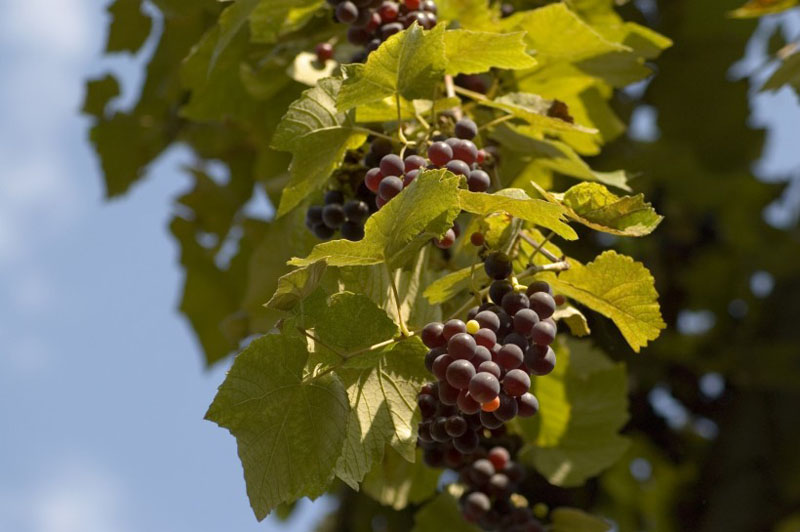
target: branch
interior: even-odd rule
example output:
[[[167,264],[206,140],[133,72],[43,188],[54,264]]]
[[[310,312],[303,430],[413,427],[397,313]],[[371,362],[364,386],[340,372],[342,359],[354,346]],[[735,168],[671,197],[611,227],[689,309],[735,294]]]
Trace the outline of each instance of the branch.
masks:
[[[540,243],[536,242],[533,238],[523,231],[520,235],[527,243],[535,247],[535,249],[531,257],[535,256],[536,253],[541,252],[546,258],[552,262],[560,262],[564,259],[558,257],[544,247],[544,246],[549,240],[552,235],[552,232],[545,240]]]

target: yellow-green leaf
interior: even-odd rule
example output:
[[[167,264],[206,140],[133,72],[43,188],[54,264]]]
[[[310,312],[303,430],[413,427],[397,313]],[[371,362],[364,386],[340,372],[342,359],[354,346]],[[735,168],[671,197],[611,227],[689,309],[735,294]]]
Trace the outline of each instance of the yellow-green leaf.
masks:
[[[480,32],[460,29],[445,32],[445,46],[447,61],[447,73],[453,75],[462,73],[467,74],[473,74],[488,72],[491,68],[518,69],[532,68],[537,64],[536,60],[526,52],[526,45],[523,32],[510,33],[504,34],[500,33]]]
[[[645,236],[653,232],[663,219],[653,208],[650,204],[645,202],[643,194],[619,197],[612,193],[604,186],[598,183],[582,183],[571,188],[564,193],[562,199],[562,205],[566,207],[568,216],[581,223],[596,230],[622,236]]]

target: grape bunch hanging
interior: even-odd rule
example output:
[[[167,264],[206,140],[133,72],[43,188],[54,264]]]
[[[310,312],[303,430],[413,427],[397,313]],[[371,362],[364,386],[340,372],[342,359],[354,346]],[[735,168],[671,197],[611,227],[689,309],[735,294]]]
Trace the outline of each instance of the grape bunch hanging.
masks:
[[[556,303],[549,285],[539,280],[526,287],[515,283],[511,259],[504,253],[496,251],[489,254],[484,262],[485,271],[492,281],[489,287],[489,301],[469,311],[466,323],[458,318],[442,323],[430,323],[421,332],[422,341],[429,349],[424,364],[437,380],[422,387],[418,399],[422,420],[418,427],[419,443],[423,449],[426,463],[436,467],[446,466],[458,470],[469,464],[469,473],[461,478],[470,489],[462,500],[462,513],[467,520],[478,523],[487,530],[537,530],[538,523],[508,523],[514,512],[501,512],[495,505],[504,506],[513,490],[515,475],[506,475],[489,482],[499,468],[490,469],[485,460],[479,457],[485,435],[503,433],[505,423],[517,417],[532,417],[539,411],[538,399],[530,392],[531,375],[545,376],[554,370],[556,362],[555,353],[551,347],[556,335],[556,325],[553,319]],[[499,520],[485,518],[497,514]]]

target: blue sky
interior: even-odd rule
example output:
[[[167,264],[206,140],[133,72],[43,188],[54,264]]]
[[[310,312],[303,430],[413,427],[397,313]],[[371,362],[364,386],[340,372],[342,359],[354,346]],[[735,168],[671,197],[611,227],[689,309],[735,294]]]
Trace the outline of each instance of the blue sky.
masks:
[[[0,436],[0,530],[18,532],[178,532],[281,530],[273,521],[257,524],[248,506],[233,437],[201,418],[225,372],[225,364],[206,372],[188,326],[176,311],[181,279],[175,246],[166,229],[172,198],[188,184],[177,168],[189,155],[179,150],[168,153],[153,169],[150,179],[119,201],[104,203],[98,169],[86,139],[87,120],[78,116],[85,76],[113,68],[126,81],[126,101],[130,101],[140,77],[137,62],[129,58],[101,59],[106,18],[99,2],[88,0],[20,0],[5,2],[0,24],[0,155],[4,172],[0,173],[0,415],[5,427]],[[796,145],[800,116],[794,96],[786,92],[756,100],[757,122],[775,125],[766,175],[779,176],[798,168]],[[311,522],[331,507],[324,499],[286,529],[307,532]]]

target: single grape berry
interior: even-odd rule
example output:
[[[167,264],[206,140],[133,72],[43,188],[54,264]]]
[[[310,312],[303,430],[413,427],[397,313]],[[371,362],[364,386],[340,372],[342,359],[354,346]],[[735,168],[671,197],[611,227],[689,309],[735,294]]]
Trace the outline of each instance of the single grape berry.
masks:
[[[306,223],[309,228],[317,224],[322,223],[322,206],[315,205],[310,207],[309,208],[306,214]]]
[[[500,393],[500,385],[497,377],[489,373],[481,372],[473,376],[469,383],[469,393],[475,400],[483,404],[493,400]]]
[[[551,345],[555,339],[556,333],[556,328],[548,321],[541,321],[533,327],[531,334],[531,338],[533,342],[539,345]]]
[[[448,383],[452,386],[460,390],[466,389],[469,385],[471,379],[476,373],[475,369],[472,363],[467,360],[460,359],[462,360],[456,360],[449,364],[446,371],[446,378]]]
[[[537,398],[532,394],[528,392],[518,397],[518,415],[521,417],[526,418],[534,416],[539,411],[539,403]]]
[[[435,377],[440,381],[444,381],[446,378],[446,372],[449,366],[455,359],[448,354],[444,354],[440,355],[434,360],[433,364],[432,371]]]
[[[375,138],[371,143],[370,148],[370,152],[376,155],[379,161],[383,157],[391,153],[393,149],[393,144],[389,139],[385,138]]]
[[[545,292],[535,292],[530,298],[530,306],[538,315],[540,319],[545,320],[549,318],[554,314],[556,307],[555,299],[549,294]]]
[[[505,376],[502,381],[503,390],[510,396],[515,397],[519,397],[528,392],[530,388],[531,383],[529,375],[524,371],[520,369],[511,369]]]
[[[447,418],[445,425],[446,431],[448,435],[452,438],[456,438],[461,436],[466,433],[468,429],[468,425],[465,419],[458,415],[454,415]]]
[[[448,229],[440,240],[435,240],[435,244],[438,248],[443,249],[449,249],[454,244],[456,239],[456,235],[453,229]]]
[[[488,451],[487,458],[492,464],[497,471],[501,471],[504,469],[511,459],[509,451],[505,448],[500,446],[495,446]]]
[[[500,327],[500,319],[496,313],[492,311],[488,310],[482,310],[475,316],[475,320],[480,324],[481,328],[489,329],[496,333]]]
[[[480,409],[485,412],[493,412],[497,410],[500,406],[500,396],[496,396],[493,400],[482,404]]]
[[[432,421],[430,427],[430,431],[432,439],[437,442],[443,443],[447,442],[451,439],[446,429],[446,424],[447,418],[443,417],[438,417]]]
[[[348,0],[341,3],[335,8],[335,15],[338,21],[344,24],[350,24],[356,21],[359,15],[359,11],[356,5],[352,2]]]
[[[514,344],[508,343],[503,346],[498,352],[497,357],[497,363],[503,368],[509,370],[519,368],[524,359],[524,353],[520,347]]]
[[[398,22],[390,22],[392,23],[382,25],[380,29],[381,39],[385,40],[404,29],[403,23]]]
[[[447,342],[443,336],[444,324],[437,322],[426,324],[421,333],[421,338],[423,342],[427,347],[432,348],[445,346]]]
[[[451,386],[446,382],[439,382],[439,398],[442,403],[453,406],[457,404],[457,402],[459,391],[457,388]]]
[[[424,0],[421,5],[421,9],[430,13],[434,14],[438,13],[438,9],[434,0]]]
[[[369,216],[369,207],[366,202],[359,200],[349,200],[344,205],[344,210],[347,220],[359,224],[363,224]]]
[[[472,192],[485,192],[490,189],[491,181],[490,176],[485,171],[478,169],[471,171],[468,176],[467,182],[469,190]]]
[[[482,328],[477,331],[474,336],[475,340],[477,344],[486,348],[489,349],[493,348],[497,341],[496,334],[490,329]]]
[[[468,475],[474,486],[479,488],[486,485],[491,477],[496,471],[491,461],[485,458],[480,458],[482,459],[475,460],[468,471]]]
[[[487,514],[491,508],[491,502],[488,496],[481,492],[472,492],[465,496],[463,507],[463,511],[466,518],[470,520],[477,520]],[[488,477],[484,483],[488,482]]]
[[[458,319],[451,319],[444,324],[443,331],[443,335],[445,339],[449,341],[454,335],[461,333],[466,333],[466,326],[464,322]]]
[[[517,346],[524,352],[529,348],[529,343],[527,339],[523,336],[515,332],[513,332],[506,335],[503,340],[506,345],[512,344]]]
[[[423,422],[418,425],[418,436],[419,442],[426,444],[434,443],[434,441],[430,432],[430,422]]]
[[[426,368],[429,372],[433,373],[433,365],[436,359],[441,355],[446,353],[446,350],[442,347],[433,348],[426,354],[424,362]]]
[[[477,345],[475,353],[471,361],[474,366],[478,369],[483,362],[492,361],[492,355],[488,348],[481,345]]]
[[[344,195],[341,191],[337,190],[330,190],[325,193],[324,198],[324,205],[335,204],[340,204],[344,203]]]
[[[475,414],[481,410],[481,404],[474,400],[467,390],[462,389],[459,394],[457,401],[457,405],[460,411],[466,414]]]
[[[477,345],[475,339],[468,333],[464,332],[453,335],[448,341],[447,349],[450,356],[456,359],[464,359],[468,360],[472,358],[475,352]]]
[[[404,4],[406,8],[410,11],[413,11],[419,9],[421,2],[421,0],[404,0]]]
[[[382,158],[379,166],[382,173],[388,176],[390,175],[397,176],[403,175],[405,168],[405,164],[398,154],[388,154]]]
[[[347,34],[347,38],[350,43],[354,45],[361,46],[365,45],[370,39],[370,35],[365,29],[353,26],[348,29]],[[358,60],[355,59],[351,62],[360,62],[364,59]],[[367,56],[364,54],[364,58]]]
[[[385,1],[378,7],[378,13],[384,23],[394,22],[397,18],[400,10],[399,6],[396,2],[390,1]]]
[[[502,421],[507,422],[512,420],[517,416],[518,410],[517,402],[515,398],[505,394],[501,394],[499,397],[499,405],[497,409],[494,413],[495,416]]]
[[[478,150],[474,143],[469,140],[459,140],[453,147],[453,157],[458,160],[460,160],[468,165],[471,165],[477,161]]]
[[[478,434],[472,430],[469,430],[461,436],[454,439],[452,443],[455,449],[464,454],[470,454],[476,451],[480,442]]]
[[[416,178],[419,174],[420,170],[409,170],[411,171],[407,171],[403,179],[403,183],[404,187],[408,187]]]
[[[481,363],[478,368],[478,373],[487,373],[492,375],[499,380],[502,374],[502,369],[495,361],[490,360]]]
[[[311,230],[314,235],[318,238],[322,240],[327,240],[331,238],[335,232],[335,229],[328,227],[325,223],[320,223],[314,225]]]
[[[505,279],[512,273],[512,263],[510,258],[505,253],[498,251],[490,253],[484,262],[484,267],[487,275],[492,279],[500,280]]]
[[[453,159],[446,163],[445,167],[449,171],[456,175],[468,176],[470,172],[469,164],[461,160]]]
[[[514,289],[513,284],[509,281],[505,279],[501,279],[492,282],[489,288],[489,298],[495,303],[499,305],[501,304],[504,296],[509,293],[512,293]]]
[[[525,309],[521,309],[514,314],[513,323],[514,330],[518,333],[527,337],[531,334],[533,328],[540,320],[539,315],[533,310],[529,308]]]
[[[485,237],[483,233],[479,232],[473,232],[470,237],[470,241],[474,246],[478,247],[482,247],[485,242]]]
[[[526,365],[533,375],[544,376],[550,374],[554,369],[556,365],[556,358],[555,353],[550,347],[546,347],[546,352],[542,355],[537,351],[534,356],[526,357]],[[544,347],[542,346],[535,346],[531,348],[536,347]]]
[[[315,48],[316,55],[319,62],[324,63],[329,60],[333,57],[333,46],[329,43],[326,42],[317,44]]]
[[[387,202],[399,194],[403,189],[403,182],[400,178],[393,175],[389,175],[381,180],[378,191],[379,196]]]
[[[432,396],[427,394],[419,395],[418,401],[418,405],[420,409],[423,419],[428,419],[435,415],[438,402],[436,398]]]
[[[515,315],[520,310],[529,308],[530,304],[528,297],[523,293],[512,291],[503,296],[501,303],[502,308],[511,316]]]
[[[410,155],[404,159],[404,166],[405,172],[418,169],[423,168],[427,165],[427,161],[422,157],[418,155]]]
[[[428,157],[435,166],[444,166],[453,158],[453,151],[451,147],[445,143],[440,141],[436,141],[428,149]]]
[[[364,182],[366,186],[370,191],[374,193],[378,193],[380,183],[383,178],[384,177],[379,168],[373,168],[368,170],[365,176]]]
[[[503,426],[504,422],[496,417],[493,412],[489,412],[481,411],[479,415],[482,425],[486,428],[492,430],[497,429]]]
[[[342,205],[335,203],[325,205],[322,211],[322,217],[324,224],[333,229],[341,227],[345,221],[345,214]]]
[[[477,333],[480,328],[480,324],[475,320],[473,319],[469,319],[466,324],[466,330],[468,334],[474,335]]]
[[[526,291],[526,293],[529,297],[538,292],[543,292],[553,296],[552,289],[548,283],[544,281],[535,281],[529,285]]]
[[[363,239],[365,235],[365,230],[363,225],[357,222],[347,221],[341,226],[340,230],[343,238],[352,241],[359,241]]]
[[[458,138],[462,139],[471,140],[476,136],[478,132],[478,128],[475,122],[468,118],[463,118],[455,124],[455,134]]]
[[[510,494],[512,490],[510,481],[506,475],[502,473],[497,473],[488,480],[487,489],[488,493],[498,499],[502,499]]]

